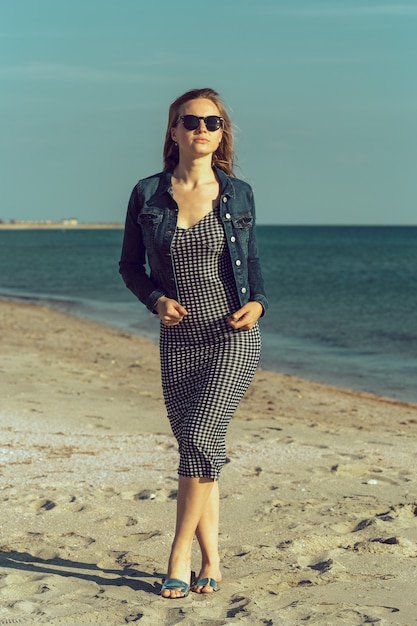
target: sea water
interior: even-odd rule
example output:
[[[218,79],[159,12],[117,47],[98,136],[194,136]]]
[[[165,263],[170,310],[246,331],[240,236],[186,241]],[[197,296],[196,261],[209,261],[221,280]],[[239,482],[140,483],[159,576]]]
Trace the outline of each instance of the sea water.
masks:
[[[261,367],[339,386],[371,392],[406,401],[417,402],[417,227],[257,226],[259,249],[270,306],[261,323],[263,339]],[[0,297],[37,301],[73,314],[90,318],[157,340],[159,321],[126,289],[117,270],[123,231],[97,230],[0,230]]]

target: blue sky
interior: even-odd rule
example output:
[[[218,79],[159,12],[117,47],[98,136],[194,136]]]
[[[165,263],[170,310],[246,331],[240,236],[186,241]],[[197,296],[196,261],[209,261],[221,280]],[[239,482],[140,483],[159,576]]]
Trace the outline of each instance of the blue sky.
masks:
[[[236,125],[236,143],[239,166],[238,175],[254,186],[259,224],[417,224],[417,3],[370,0],[213,0],[204,3],[197,0],[70,0],[2,0],[0,7],[0,172],[0,219],[57,219],[74,216],[81,221],[123,221],[129,193],[138,179],[161,169],[161,154],[169,103],[188,88],[211,86],[221,93]]]

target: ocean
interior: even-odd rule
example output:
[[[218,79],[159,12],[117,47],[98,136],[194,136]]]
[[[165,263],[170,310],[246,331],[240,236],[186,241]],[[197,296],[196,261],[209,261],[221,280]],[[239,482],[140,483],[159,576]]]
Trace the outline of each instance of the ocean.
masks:
[[[263,340],[262,368],[351,389],[370,392],[404,401],[417,402],[417,227],[257,226],[259,248],[270,307],[261,324]],[[0,230],[0,298],[38,302],[78,316],[89,318],[157,340],[159,321],[126,289],[118,272],[118,262],[123,234],[121,230]]]

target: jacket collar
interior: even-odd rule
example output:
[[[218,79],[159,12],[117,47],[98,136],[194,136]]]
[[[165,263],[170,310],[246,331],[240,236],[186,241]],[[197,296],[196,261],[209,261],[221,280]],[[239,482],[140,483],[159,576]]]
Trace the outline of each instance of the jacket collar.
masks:
[[[225,172],[218,167],[214,166],[213,168],[219,180],[220,184],[220,194],[223,196],[227,195],[232,198],[236,197],[235,196],[235,190],[234,186],[232,182],[232,177],[228,176]]]

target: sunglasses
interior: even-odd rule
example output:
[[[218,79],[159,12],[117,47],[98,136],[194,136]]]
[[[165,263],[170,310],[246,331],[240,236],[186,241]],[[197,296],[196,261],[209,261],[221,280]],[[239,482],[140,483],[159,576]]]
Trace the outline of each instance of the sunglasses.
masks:
[[[223,118],[215,115],[211,115],[206,117],[200,117],[193,115],[184,115],[179,117],[175,125],[177,125],[179,121],[182,121],[184,128],[189,131],[198,129],[200,125],[200,120],[203,120],[207,130],[213,132],[223,127]]]

